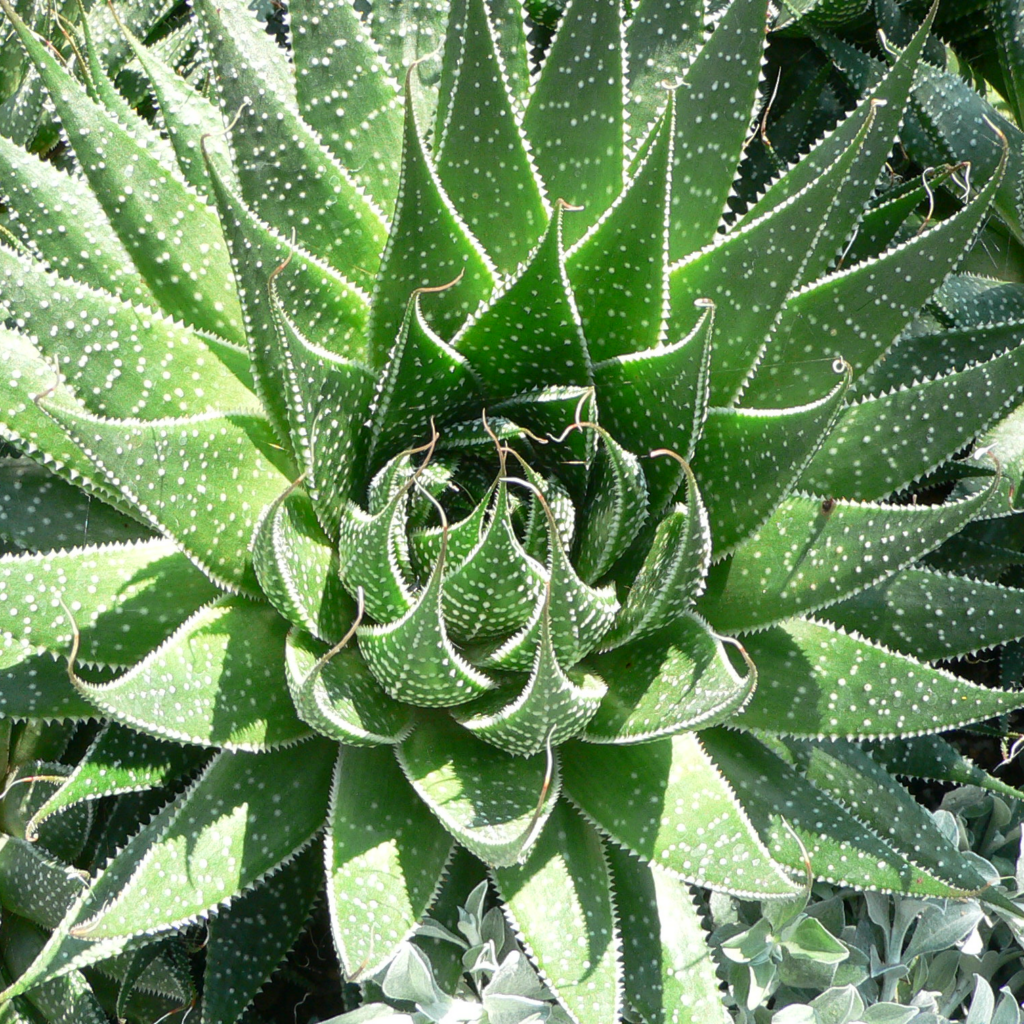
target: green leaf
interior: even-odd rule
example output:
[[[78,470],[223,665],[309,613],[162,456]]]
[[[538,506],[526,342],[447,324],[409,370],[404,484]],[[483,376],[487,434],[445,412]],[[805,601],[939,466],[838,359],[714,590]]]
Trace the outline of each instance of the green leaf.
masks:
[[[849,958],[849,950],[840,940],[831,935],[817,919],[808,916],[803,918],[779,945],[794,958],[809,960],[823,964],[837,964]]]
[[[149,288],[164,310],[194,326],[237,342],[242,342],[242,316],[234,297],[230,270],[218,222],[203,200],[169,171],[112,116],[93,102],[16,15],[11,20],[47,88],[80,165],[115,230]]]
[[[1018,403],[1024,388],[1024,346],[1018,346],[1001,356],[931,381],[920,382],[888,394],[870,397],[844,410],[834,428],[803,473],[800,485],[816,493],[838,493],[855,499],[876,499],[906,486],[941,464],[994,422],[1013,403]]]
[[[298,245],[325,260],[341,274],[366,288],[373,279],[386,234],[381,216],[344,169],[323,146],[295,109],[293,88],[283,92],[275,79],[290,72],[252,13],[240,0],[200,0],[195,7],[206,55],[213,68],[212,83],[223,118],[234,126],[230,130],[234,164],[243,197],[261,217],[285,232],[294,231]],[[282,68],[276,75],[266,74],[270,63]],[[274,125],[270,135],[264,125]],[[267,46],[274,55],[268,59]]]
[[[85,179],[62,171],[0,135],[0,178],[3,182],[1,195],[6,206],[17,210],[17,217],[7,224],[28,247],[61,276],[97,288],[103,288],[132,301],[151,302],[152,296]]]
[[[448,52],[445,59],[455,68],[454,79],[444,98],[445,117],[435,148],[438,175],[448,193],[456,198],[461,216],[501,272],[509,273],[526,258],[545,228],[548,218],[540,187],[513,106],[509,85],[499,54],[497,26],[493,23],[485,0],[463,0],[464,16],[457,20],[454,10],[449,16],[447,48],[455,42],[451,36],[457,24],[461,53],[457,64]],[[481,153],[500,154],[500,159],[479,160]]]
[[[56,928],[73,902],[81,894],[87,883],[80,873],[73,868],[55,859],[38,845],[10,835],[4,835],[0,841],[0,900],[4,909],[48,929]]]
[[[407,445],[425,442],[430,436],[431,419],[436,416],[448,421],[460,418],[472,410],[478,395],[474,372],[465,358],[439,337],[424,320],[421,308],[420,292],[416,292],[409,304],[397,337],[378,381],[368,420],[371,426],[369,441],[370,458],[383,456],[390,457]]]
[[[675,261],[703,247],[712,240],[723,213],[736,168],[740,160],[755,109],[768,19],[768,0],[734,0],[725,11],[714,32],[692,62],[677,92],[677,115],[673,165],[668,259]]]
[[[327,879],[331,926],[343,971],[349,980],[355,981],[388,962],[400,944],[412,935],[438,890],[453,848],[453,838],[412,790],[388,749],[359,749],[342,746],[335,770],[327,838]]]
[[[26,836],[33,838],[40,825],[49,818],[81,803],[130,792],[139,792],[170,785],[197,766],[207,753],[176,742],[167,742],[112,722],[104,726],[92,744],[61,787],[33,815],[26,827]]]
[[[213,191],[238,282],[257,394],[280,439],[294,448],[309,469],[312,424],[325,383],[332,371],[347,372],[351,362],[365,359],[365,331],[368,315],[368,299],[360,290],[256,217],[222,179],[213,163],[208,163]],[[315,345],[306,340],[310,337],[318,339]]]
[[[508,919],[539,969],[543,981],[568,1011],[574,1021],[617,1020],[622,1009],[622,965],[619,959],[621,940],[613,902],[610,873],[600,836],[584,821],[561,801],[523,866],[499,867],[491,871]]]
[[[711,400],[714,405],[729,405],[734,401],[761,360],[784,303],[817,239],[873,128],[874,116],[870,112],[856,136],[826,171],[770,212],[738,226],[703,250],[674,265],[670,271],[671,318],[669,332],[678,332],[692,322],[690,310],[696,300],[710,298],[716,302],[716,341],[711,373]],[[831,380],[817,392],[832,390]]]
[[[217,355],[195,331],[145,307],[134,306],[106,292],[67,281],[45,271],[40,263],[17,257],[12,251],[0,246],[0,300],[7,300],[15,313],[11,325],[36,339],[38,349],[95,415],[154,419],[252,407],[254,396],[219,359]],[[89,348],[89,358],[78,355]]]
[[[736,712],[748,700],[755,687],[757,672],[749,665],[746,677],[741,677],[732,666],[722,644],[698,617],[685,613],[659,631],[605,653],[590,656],[585,665],[607,683],[608,691],[596,714],[586,727],[585,740],[596,743],[638,743],[720,721]]]
[[[660,1024],[728,1024],[730,1018],[723,1005],[713,959],[707,945],[707,939],[692,897],[682,883],[655,867],[650,867],[623,850],[608,843],[606,853],[610,865],[617,916],[622,932],[623,979],[626,999],[646,1020]]]
[[[413,734],[398,747],[398,762],[420,797],[458,842],[488,864],[504,866],[514,864],[524,855],[550,815],[562,786],[556,760],[551,766],[543,753],[529,758],[513,757],[470,735],[467,731],[441,718],[425,719]]]
[[[727,559],[711,567],[706,591],[696,606],[716,630],[732,633],[764,627],[794,615],[826,607],[894,574],[929,551],[973,519],[992,494],[992,486],[972,497],[937,506],[887,506],[827,500],[823,502],[803,496],[787,497],[764,526]]]
[[[1024,704],[1024,693],[982,687],[822,623],[795,619],[745,638],[745,646],[758,668],[758,687],[751,701],[733,721],[737,727],[792,735],[866,738],[937,732],[1000,715]]]
[[[602,443],[592,466],[588,500],[577,537],[574,562],[581,579],[592,582],[604,576],[629,547],[643,526],[648,516],[648,497],[646,481],[638,459],[623,449],[607,431],[597,428]]]
[[[195,783],[140,830],[98,876],[67,913],[32,966],[0,995],[6,999],[67,972],[144,944],[151,937],[197,917],[246,890],[301,850],[323,825],[336,745],[314,738],[301,746],[259,754],[224,752],[218,755]],[[149,894],[163,893],[168,879],[173,879],[173,895],[168,901]]]
[[[416,290],[453,284],[433,297],[425,316],[435,332],[446,340],[451,339],[471,311],[490,294],[494,284],[494,269],[444,191],[417,124],[413,110],[411,76],[407,76],[405,92],[405,119],[401,176],[393,221],[376,278],[369,335],[370,360],[375,367],[383,366],[400,330],[411,297]]]
[[[442,582],[447,546],[443,540],[438,561],[415,601],[401,617],[377,626],[360,626],[357,632],[360,653],[385,691],[397,700],[425,707],[445,707],[464,703],[491,689],[495,683],[467,663],[450,641],[442,612]]]
[[[1016,800],[1022,799],[1021,791],[984,771],[936,734],[871,742],[866,748],[890,773],[910,777],[936,780],[958,785],[973,785]]]
[[[289,689],[298,715],[319,733],[348,745],[396,744],[405,739],[414,727],[413,710],[386,695],[356,650],[352,648],[337,651],[325,663],[319,663],[332,649],[317,642],[306,633],[293,629],[288,635],[286,657]]]
[[[524,687],[509,701],[504,689],[499,689],[493,696],[454,716],[463,727],[497,747],[517,756],[528,757],[552,746],[556,746],[580,732],[595,713],[607,689],[602,679],[584,669],[563,670],[553,646],[550,611],[550,590],[547,590],[541,615],[539,645],[530,676]]]
[[[53,655],[24,641],[9,641],[5,636],[0,653],[0,710],[7,719],[30,718],[49,720],[93,719],[98,715],[95,706],[81,697],[71,685],[65,664],[54,660]]]
[[[368,27],[350,0],[297,0],[289,7],[297,100],[303,116],[335,158],[368,193],[385,215],[391,212],[398,189],[402,141],[402,109],[400,85],[391,77],[394,71],[373,39]]]
[[[628,55],[627,121],[625,125],[629,142],[635,150],[658,116],[665,101],[665,82],[674,83],[683,75],[702,42],[704,33],[704,12],[701,0],[642,0],[634,6],[631,19],[626,27],[626,48]]]
[[[907,856],[895,850],[751,736],[717,727],[701,734],[713,762],[721,770],[774,858],[798,874],[805,871],[805,854],[809,856],[814,876],[837,885],[854,885],[862,889],[903,892],[914,895],[952,897],[963,896],[965,891],[933,877]]]
[[[815,282],[788,299],[763,360],[743,397],[749,405],[801,403],[809,388],[825,388],[832,360],[840,357],[853,367],[856,379],[884,354],[909,322],[959,261],[983,222],[1002,173],[1002,166],[961,210],[877,258],[867,260]]]
[[[567,262],[582,323],[592,356],[598,361],[648,349],[661,342],[668,299],[667,260],[668,207],[675,112],[671,94],[664,112],[625,188],[591,231],[568,256]]]
[[[563,205],[559,205],[542,239],[526,263],[490,297],[490,301],[469,320],[451,343],[465,356],[481,380],[483,391],[493,399],[504,399],[530,389],[559,385],[588,386],[591,382],[590,358],[564,265],[562,243]]]
[[[784,409],[710,409],[693,462],[693,470],[707,509],[716,561],[735,550],[769,518],[800,478],[840,414],[850,382],[849,369],[844,367],[843,377],[822,399],[799,407]]]
[[[69,654],[76,629],[79,634],[78,657],[86,662],[130,666],[162,643],[184,620],[216,595],[217,591],[169,541],[161,539],[128,544],[120,544],[0,558],[0,599],[4,603],[0,629],[11,638],[20,638],[60,656]]]
[[[636,745],[596,745],[571,742],[560,749],[567,796],[613,841],[681,879],[750,898],[791,895],[795,890],[757,836],[745,812],[695,734],[687,733]]]
[[[320,639],[333,642],[340,639],[355,617],[356,605],[343,589],[338,573],[337,554],[318,522],[309,496],[303,490],[290,490],[280,497],[268,508],[256,527],[252,545],[254,569],[263,592],[280,614],[290,622],[308,630]]]
[[[322,851],[318,843],[312,844],[262,882],[220,910],[209,920],[201,1022],[207,1024],[237,1020],[268,980],[299,937],[318,895],[323,878]]]
[[[693,473],[686,467],[686,505],[676,506],[657,526],[653,541],[641,567],[634,577],[623,607],[612,628],[602,639],[602,648],[607,649],[637,640],[675,622],[703,591],[705,575],[711,559],[711,537],[706,512]]]
[[[118,488],[138,508],[153,527],[173,539],[208,577],[224,588],[254,595],[260,594],[252,566],[250,546],[253,530],[263,508],[279,496],[290,482],[273,459],[280,459],[268,423],[260,416],[247,414],[205,415],[184,419],[167,419],[151,421],[102,419],[81,413],[62,396],[56,393],[41,402],[46,412],[82,447],[112,487]],[[180,481],[183,489],[165,488],[165,480]]]
[[[849,631],[856,631],[882,645],[924,661],[956,658],[1007,643],[1024,635],[1024,611],[1019,590],[967,577],[911,567],[823,612],[828,620]]]
[[[161,738],[231,750],[259,751],[293,743],[309,734],[307,726],[295,715],[284,677],[284,652],[288,623],[271,608],[238,598],[222,598],[195,613],[165,644],[114,682],[99,686],[78,681],[76,687],[112,719]]]
[[[628,440],[634,453],[644,456],[658,449],[670,449],[685,459],[692,459],[697,441],[708,412],[709,374],[714,322],[713,310],[706,310],[691,333],[678,342],[602,362],[594,366],[594,381],[602,422],[615,436]],[[682,471],[674,460],[662,459],[645,463],[644,470],[648,485],[651,512],[658,513],[675,496],[682,481]]]
[[[582,235],[619,194],[623,181],[623,141],[624,55],[622,51],[621,8],[619,0],[569,0],[524,113],[523,126],[533,148],[533,156],[549,196],[586,209],[566,225],[566,237],[570,244]]]

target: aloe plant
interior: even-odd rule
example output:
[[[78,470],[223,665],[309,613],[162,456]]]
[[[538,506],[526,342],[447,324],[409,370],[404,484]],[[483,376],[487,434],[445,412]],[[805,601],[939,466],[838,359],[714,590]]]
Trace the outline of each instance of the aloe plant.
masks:
[[[381,971],[439,896],[453,858],[488,877],[546,988],[574,1021],[614,1021],[626,1006],[647,1020],[725,1020],[700,920],[683,882],[764,901],[794,898],[806,873],[863,889],[1013,904],[960,853],[891,773],[956,776],[930,737],[1024,705],[1021,692],[982,687],[933,664],[1024,636],[1016,591],[930,565],[948,539],[1010,512],[1019,494],[1013,414],[1024,388],[1024,348],[994,327],[970,333],[909,324],[970,248],[1004,179],[1006,152],[986,177],[956,166],[963,206],[899,241],[900,213],[928,203],[927,180],[881,202],[873,193],[903,115],[929,27],[927,20],[858,106],[738,217],[723,218],[756,107],[768,3],[736,0],[707,29],[701,4],[642,0],[625,22],[617,0],[567,6],[537,76],[531,77],[522,10],[511,0],[403,4],[291,3],[288,51],[237,0],[197,0],[193,20],[204,64],[188,81],[124,28],[158,110],[151,130],[101,82],[79,83],[5,2],[0,1],[59,116],[75,167],[59,171],[0,139],[10,216],[0,251],[2,435],[19,456],[4,460],[3,532],[18,551],[0,560],[5,717],[104,723],[63,784],[7,829],[8,872],[0,896],[12,918],[43,916],[4,892],[43,891],[61,864],[32,858],[34,837],[84,804],[150,793],[159,805],[42,924],[50,936],[1,995],[11,1001],[98,964],[129,961],[126,989],[176,931],[207,918],[203,1020],[235,1021],[296,937],[322,884],[343,974],[357,982]],[[940,473],[960,481],[946,500],[906,501],[907,489]],[[857,742],[900,738],[895,767]],[[983,430],[1006,435],[956,462]]]

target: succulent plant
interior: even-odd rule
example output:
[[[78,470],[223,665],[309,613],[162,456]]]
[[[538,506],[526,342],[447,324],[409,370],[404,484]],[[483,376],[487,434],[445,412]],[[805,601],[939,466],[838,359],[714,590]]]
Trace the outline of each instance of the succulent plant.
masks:
[[[858,888],[1013,905],[941,831],[891,773],[959,777],[934,734],[1020,707],[1021,692],[983,687],[932,665],[1024,635],[1017,592],[951,569],[947,540],[1012,512],[1020,473],[1015,410],[1024,389],[1024,348],[1002,324],[964,332],[913,319],[972,244],[1002,183],[1006,152],[986,177],[952,165],[965,201],[903,240],[901,226],[931,195],[929,179],[876,195],[929,29],[927,20],[856,108],[738,215],[726,210],[757,102],[768,2],[740,0],[717,12],[709,34],[700,3],[641,0],[626,22],[617,0],[569,4],[532,78],[521,9],[514,0],[359,4],[294,0],[285,50],[238,0],[194,3],[203,72],[187,81],[125,30],[158,109],[150,126],[102,80],[81,85],[1,0],[52,101],[75,162],[65,173],[0,140],[10,215],[0,250],[0,431],[16,454],[2,465],[3,533],[17,551],[0,560],[4,717],[104,723],[64,783],[10,829],[5,848],[38,894],[54,869],[32,858],[32,838],[83,803],[148,792],[163,803],[66,902],[39,953],[4,992],[5,1000],[127,954],[133,980],[177,929],[208,918],[202,1019],[233,1022],[295,939],[324,880],[334,942],[346,978],[357,982],[382,969],[429,910],[454,856],[487,869],[504,910],[550,992],[574,1021],[614,1021],[626,1005],[646,1020],[724,1020],[713,963],[686,882],[757,900],[796,898],[805,873]]]

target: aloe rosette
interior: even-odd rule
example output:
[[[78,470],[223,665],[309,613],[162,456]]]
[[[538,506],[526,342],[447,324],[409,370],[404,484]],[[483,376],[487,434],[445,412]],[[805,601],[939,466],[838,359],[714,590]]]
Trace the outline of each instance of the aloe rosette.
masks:
[[[1016,591],[930,562],[976,523],[1013,512],[1013,412],[1024,388],[1024,349],[1004,323],[959,333],[913,320],[981,231],[1006,165],[970,182],[959,210],[908,235],[902,225],[930,196],[928,180],[876,194],[930,26],[926,22],[854,110],[739,215],[727,206],[757,103],[768,4],[736,1],[707,25],[700,3],[642,0],[626,21],[616,0],[570,4],[534,77],[521,12],[514,0],[369,5],[293,0],[286,50],[236,0],[195,0],[203,73],[186,79],[125,30],[156,107],[149,124],[95,74],[70,70],[2,3],[55,108],[75,164],[62,171],[0,139],[10,209],[0,257],[2,435],[17,454],[3,462],[2,658],[0,709],[9,720],[102,721],[89,749],[0,849],[0,901],[49,932],[3,995],[13,1000],[127,957],[133,982],[178,929],[207,918],[204,1021],[235,1021],[297,937],[322,886],[343,973],[357,982],[384,966],[453,879],[487,870],[506,914],[551,991],[574,1021],[615,1021],[626,1005],[649,1021],[725,1019],[689,883],[761,900],[794,896],[805,873],[856,887],[949,898],[982,891],[987,882],[892,775],[985,778],[936,735],[1019,707],[1021,693],[982,687],[932,665],[1024,635]],[[44,915],[24,893],[66,874],[51,837],[82,808],[152,790],[166,800],[86,882],[76,874]],[[936,471],[961,480],[951,497],[923,504],[898,497]],[[977,458],[952,462],[985,430],[1002,431]]]

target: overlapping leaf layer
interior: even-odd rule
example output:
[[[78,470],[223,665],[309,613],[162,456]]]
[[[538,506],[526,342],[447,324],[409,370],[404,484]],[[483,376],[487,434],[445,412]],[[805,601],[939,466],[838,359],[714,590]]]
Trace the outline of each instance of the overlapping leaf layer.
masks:
[[[198,71],[182,78],[165,51],[122,30],[155,105],[154,128],[127,108],[86,36],[79,77],[1,0],[74,158],[58,171],[0,138],[0,174],[14,215],[0,243],[0,433],[12,452],[0,466],[0,527],[13,552],[0,559],[0,711],[9,719],[104,722],[68,779],[25,807],[23,832],[0,845],[0,903],[49,931],[1,997],[18,1001],[115,959],[134,983],[168,968],[167,937],[210,914],[204,1022],[234,1022],[296,937],[324,880],[335,945],[346,976],[358,980],[384,966],[434,902],[457,845],[479,858],[549,990],[576,1022],[615,1021],[626,998],[650,1022],[722,1018],[710,963],[691,954],[700,925],[684,882],[763,900],[794,895],[808,858],[817,876],[867,888],[955,898],[987,884],[953,846],[936,851],[910,795],[855,741],[890,741],[884,763],[901,763],[898,742],[1003,714],[1024,704],[1021,692],[983,688],[933,664],[1024,636],[1016,592],[933,561],[1015,508],[1024,354],[1012,323],[926,334],[908,325],[956,267],[1006,186],[1007,152],[965,181],[961,206],[913,233],[897,230],[930,189],[919,180],[894,199],[875,192],[912,94],[929,23],[872,80],[861,103],[740,213],[727,205],[757,104],[768,0],[736,0],[706,23],[675,0],[639,0],[625,29],[619,0],[570,2],[533,80],[522,11],[514,0],[361,4],[291,0],[288,49],[266,34],[243,0],[195,0]],[[149,795],[151,816],[87,883],[61,872],[60,823],[95,804]],[[916,504],[900,496],[940,466],[962,481],[944,500]],[[44,915],[23,894],[32,884],[53,894]],[[247,913],[270,921],[256,945],[244,929]],[[53,198],[63,192],[82,199],[74,222]],[[955,461],[987,430],[987,455]],[[626,978],[662,978],[643,994]]]

